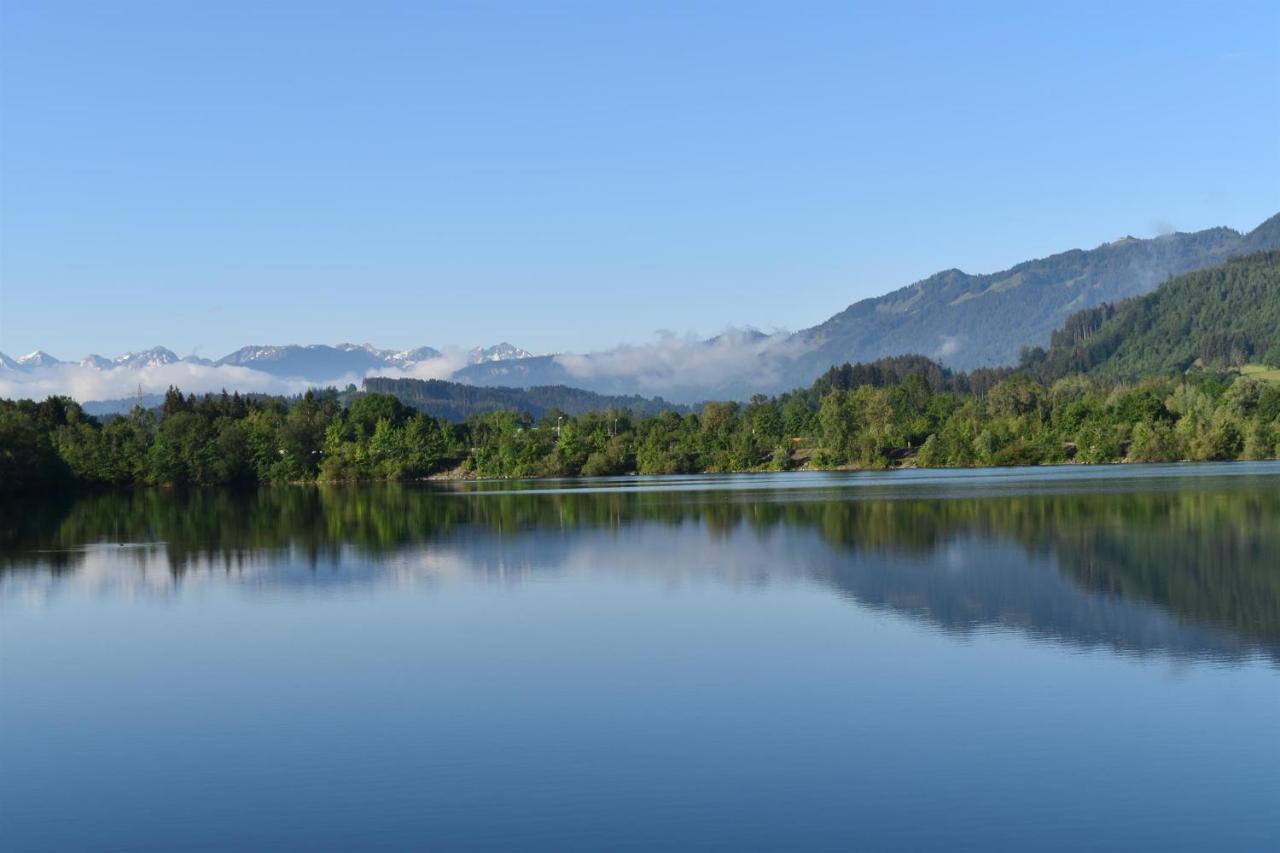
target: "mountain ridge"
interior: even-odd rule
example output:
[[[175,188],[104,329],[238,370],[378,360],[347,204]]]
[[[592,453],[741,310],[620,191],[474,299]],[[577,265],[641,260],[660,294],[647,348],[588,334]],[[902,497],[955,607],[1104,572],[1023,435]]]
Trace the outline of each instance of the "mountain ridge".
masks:
[[[1078,311],[1152,292],[1163,280],[1261,250],[1280,249],[1280,213],[1244,233],[1222,226],[1143,239],[1128,236],[1088,249],[1077,248],[1025,261],[994,273],[970,274],[953,267],[876,297],[858,300],[820,323],[784,337],[770,336],[743,341],[739,369],[732,375],[688,389],[662,388],[660,375],[644,375],[648,385],[627,385],[628,377],[606,370],[609,353],[543,356],[517,364],[472,365],[455,373],[453,379],[480,385],[535,385],[568,383],[602,393],[644,390],[660,391],[673,399],[746,398],[755,393],[775,393],[807,384],[835,364],[871,362],[881,358],[912,353],[924,354],[956,370],[1016,365],[1024,348],[1047,345],[1053,332]]]
[[[333,346],[324,344],[250,345],[242,347],[217,359],[207,359],[192,355],[180,357],[173,351],[162,346],[140,351],[130,351],[111,358],[92,353],[75,362],[61,360],[40,349],[15,359],[0,352],[0,370],[28,371],[37,368],[75,365],[100,370],[154,368],[182,362],[210,367],[233,366],[250,368],[272,376],[325,382],[346,376],[362,376],[370,370],[387,369],[408,369],[422,363],[445,358],[445,354],[436,348],[423,346],[403,350],[381,349],[369,344],[341,343]],[[504,341],[496,345],[475,348],[469,353],[470,360],[492,362],[533,357],[531,353]]]
[[[925,340],[927,350],[958,370],[1015,363],[1022,347],[1046,342],[1050,333],[1074,311],[1148,292],[1169,276],[1215,265],[1259,245],[1274,249],[1270,226],[1280,221],[1279,214],[1245,235],[1226,227],[1174,233],[1144,240],[1128,237],[1088,249],[1073,249],[1022,262],[1001,271],[971,275],[953,267],[883,295],[856,302],[822,323],[796,333],[815,346],[813,360],[856,361],[903,352]],[[1016,335],[1000,333],[1011,322],[1021,327]]]
[[[674,401],[691,402],[706,399],[746,399],[756,393],[775,393],[808,384],[832,366],[912,353],[923,354],[957,370],[1017,364],[1023,349],[1049,345],[1052,333],[1077,312],[1151,292],[1164,280],[1259,251],[1280,249],[1280,213],[1244,233],[1222,226],[1143,239],[1127,236],[1087,249],[1073,249],[1025,261],[998,272],[974,274],[952,267],[879,296],[859,300],[817,324],[793,333],[765,334],[753,329],[731,331],[701,341],[664,339],[658,343],[578,354],[535,355],[505,342],[447,356],[437,349],[383,350],[368,344],[256,345],[243,347],[216,360],[177,356],[161,347],[112,359],[89,355],[81,364],[100,369],[161,366],[179,361],[201,365],[246,367],[271,377],[320,383],[357,380],[380,371],[413,373],[480,386],[524,387],[565,385],[606,395],[659,394]],[[38,350],[15,360],[0,353],[0,371],[21,371],[66,364]]]

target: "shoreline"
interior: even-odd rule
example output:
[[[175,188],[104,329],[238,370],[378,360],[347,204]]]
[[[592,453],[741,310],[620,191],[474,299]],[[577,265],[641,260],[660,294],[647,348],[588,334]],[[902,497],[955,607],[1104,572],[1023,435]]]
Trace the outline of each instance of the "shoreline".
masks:
[[[1157,461],[1059,462],[1029,465],[918,466],[910,465],[867,467],[848,465],[825,467],[810,465],[784,470],[762,468],[716,471],[678,472],[647,474],[634,472],[606,475],[552,475],[509,477],[481,477],[458,467],[422,477],[410,478],[368,478],[299,480],[283,482],[248,482],[217,484],[180,484],[170,483],[106,485],[98,484],[72,484],[64,489],[0,492],[0,498],[11,499],[42,495],[71,495],[147,490],[181,491],[211,489],[253,489],[308,486],[317,487],[345,487],[359,485],[474,483],[500,483],[574,481],[614,481],[626,479],[685,478],[793,474],[869,473],[975,471],[1057,471],[1069,469],[1100,469],[1122,467],[1147,468],[1163,466],[1220,466],[1251,465],[1280,462],[1280,456],[1262,459],[1184,460]]]

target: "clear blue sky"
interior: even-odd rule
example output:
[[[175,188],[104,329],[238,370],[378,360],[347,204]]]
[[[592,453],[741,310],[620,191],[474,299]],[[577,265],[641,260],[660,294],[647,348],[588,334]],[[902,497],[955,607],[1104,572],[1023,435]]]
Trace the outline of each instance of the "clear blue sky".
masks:
[[[1246,230],[1280,208],[1280,3],[1043,4],[729,3],[56,2],[4,3],[0,52],[0,349],[14,355],[40,346],[65,359],[160,344],[213,357],[246,343],[370,341],[383,346],[510,341],[535,350],[586,349],[649,339],[656,328],[712,334],[728,324],[803,328],[856,301],[952,266],[975,272],[1122,236],[1227,225]]]

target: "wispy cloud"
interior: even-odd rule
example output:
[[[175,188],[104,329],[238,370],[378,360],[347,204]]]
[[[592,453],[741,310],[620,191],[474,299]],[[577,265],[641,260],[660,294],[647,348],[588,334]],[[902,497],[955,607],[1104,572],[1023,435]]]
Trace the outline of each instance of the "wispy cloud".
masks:
[[[747,382],[757,387],[767,387],[778,379],[787,357],[797,354],[801,348],[787,332],[779,331],[766,335],[751,329],[730,328],[709,341],[693,336],[660,331],[657,342],[641,345],[625,345],[585,354],[561,354],[554,358],[572,377],[594,384],[605,382],[629,385],[638,393],[672,395],[688,389],[699,389],[701,393]]]
[[[295,394],[320,384],[342,387],[351,382],[359,383],[361,377],[354,375],[338,377],[327,383],[315,383],[299,379],[276,377],[263,372],[232,365],[211,366],[181,362],[172,364],[135,369],[119,368],[101,370],[81,365],[65,364],[0,374],[0,397],[42,399],[51,395],[67,395],[81,402],[128,398],[136,395],[140,389],[143,394],[163,393],[171,385],[189,393],[218,392],[224,390],[256,393]]]
[[[371,369],[364,373],[366,377],[406,378],[411,379],[449,379],[456,371],[470,364],[470,356],[466,351],[458,347],[449,346],[443,349],[440,357],[416,362],[404,367],[380,367]]]
[[[81,402],[124,399],[143,394],[162,393],[172,385],[187,393],[215,393],[225,390],[245,393],[298,394],[309,388],[359,386],[366,376],[384,376],[396,378],[446,379],[469,362],[467,353],[460,348],[448,348],[440,358],[421,361],[404,368],[386,367],[372,369],[363,374],[353,372],[318,381],[273,375],[263,371],[236,365],[204,365],[187,362],[141,368],[99,368],[71,363],[0,373],[0,398],[19,398],[42,399],[52,395],[66,395]]]

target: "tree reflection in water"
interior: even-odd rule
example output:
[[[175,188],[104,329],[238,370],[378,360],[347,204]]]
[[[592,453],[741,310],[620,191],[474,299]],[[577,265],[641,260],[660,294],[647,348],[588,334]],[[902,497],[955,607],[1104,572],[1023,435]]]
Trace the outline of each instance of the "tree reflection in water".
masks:
[[[1007,627],[1060,641],[1140,652],[1152,650],[1230,658],[1259,653],[1280,662],[1280,475],[1265,467],[1259,476],[1059,479],[1053,487],[977,484],[953,475],[940,482],[817,478],[811,488],[796,488],[792,479],[739,477],[679,480],[428,486],[285,487],[255,490],[137,491],[32,500],[0,508],[0,590],[37,575],[71,584],[90,556],[114,547],[113,564],[165,567],[174,585],[191,572],[264,573],[282,583],[375,582],[414,557],[443,555],[470,572],[553,572],[588,560],[643,571],[731,576],[736,583],[798,577],[820,580],[864,606],[889,608],[952,631]]]

